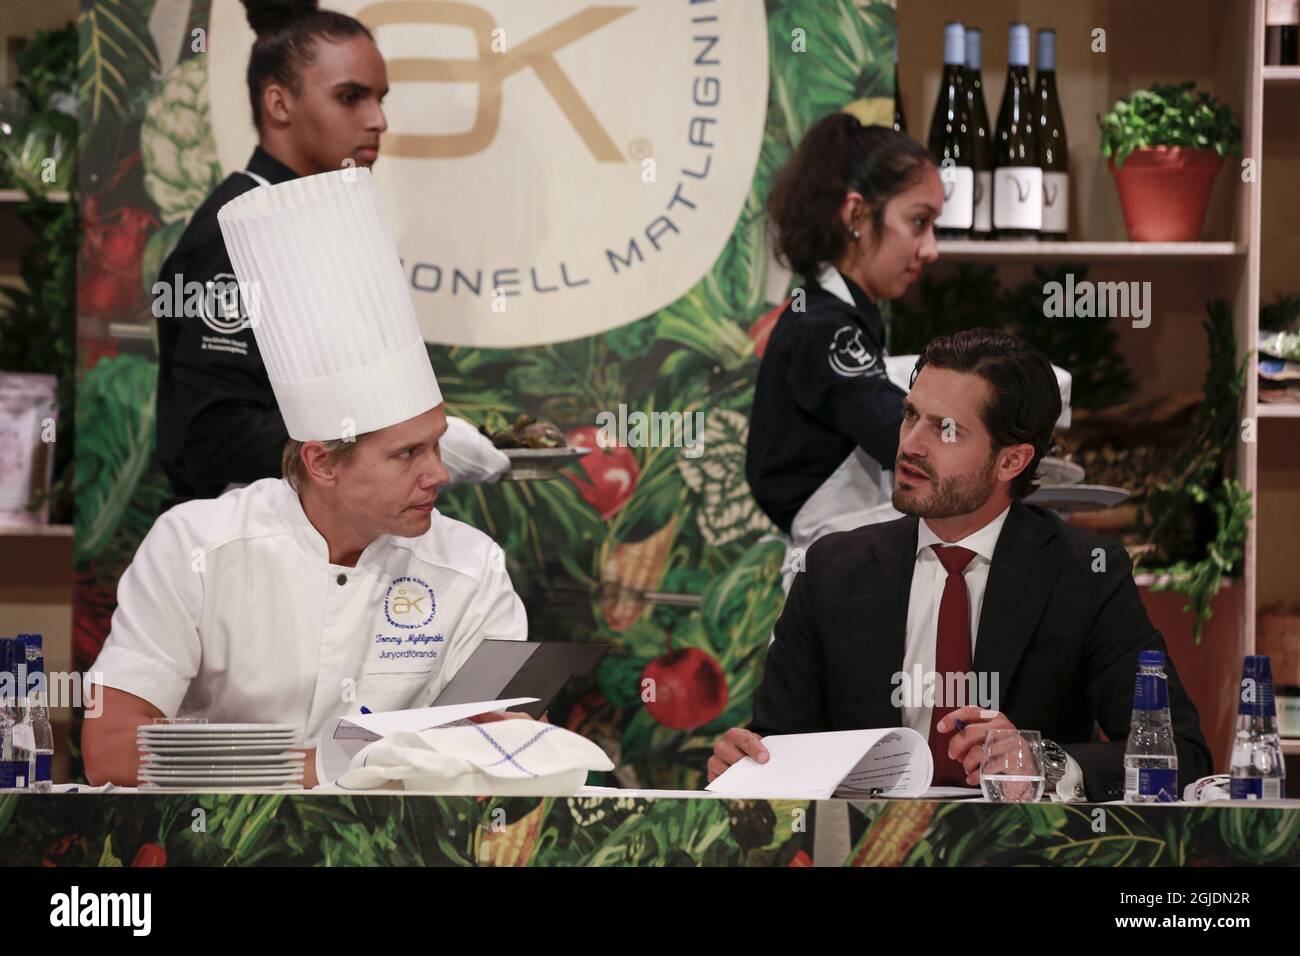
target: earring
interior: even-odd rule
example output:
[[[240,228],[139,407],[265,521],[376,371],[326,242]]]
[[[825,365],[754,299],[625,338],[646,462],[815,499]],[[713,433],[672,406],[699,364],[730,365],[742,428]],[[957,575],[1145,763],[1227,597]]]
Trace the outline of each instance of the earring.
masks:
[[[856,229],[851,229],[850,231],[853,238],[856,240],[860,239],[861,233]]]

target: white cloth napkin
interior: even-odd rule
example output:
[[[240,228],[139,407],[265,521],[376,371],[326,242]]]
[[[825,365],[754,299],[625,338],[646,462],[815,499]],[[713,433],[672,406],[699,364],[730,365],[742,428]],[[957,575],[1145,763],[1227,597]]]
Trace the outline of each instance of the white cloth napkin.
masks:
[[[453,416],[447,416],[447,429],[440,442],[443,463],[450,475],[449,485],[464,483],[478,484],[496,482],[511,466],[510,458],[498,449],[469,422]]]
[[[1183,798],[1184,802],[1206,802],[1230,799],[1230,776],[1226,774],[1211,774],[1190,783],[1184,788]]]
[[[500,795],[572,795],[584,785],[588,771],[610,771],[614,766],[600,746],[559,726],[531,720],[509,719],[491,722],[392,734],[365,747],[354,756],[349,770],[335,782],[343,789],[388,789]]]

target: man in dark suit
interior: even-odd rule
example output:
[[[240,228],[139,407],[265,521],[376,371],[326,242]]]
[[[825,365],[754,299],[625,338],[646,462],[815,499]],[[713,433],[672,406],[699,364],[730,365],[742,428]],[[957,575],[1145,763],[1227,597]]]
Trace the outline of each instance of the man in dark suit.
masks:
[[[745,755],[766,762],[761,735],[909,726],[928,739],[934,759],[936,784],[978,786],[982,743],[989,728],[1036,729],[1044,736],[1049,789],[1066,799],[1115,800],[1125,795],[1124,753],[1140,650],[1165,650],[1163,639],[1145,615],[1125,548],[1023,503],[1061,408],[1057,382],[1046,358],[1012,335],[980,329],[934,340],[918,359],[900,430],[893,505],[907,517],[826,536],[812,545],[775,630],[750,729],[734,728],[716,743],[709,765],[710,780]],[[1178,761],[1178,788],[1211,771],[1211,759],[1194,706],[1169,662],[1168,695]],[[1094,739],[1097,726],[1108,739]]]

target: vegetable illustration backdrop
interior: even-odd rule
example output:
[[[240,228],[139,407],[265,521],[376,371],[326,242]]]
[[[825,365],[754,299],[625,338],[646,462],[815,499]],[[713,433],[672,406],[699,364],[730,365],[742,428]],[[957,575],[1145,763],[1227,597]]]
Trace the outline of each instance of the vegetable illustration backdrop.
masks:
[[[864,0],[767,0],[770,76],[767,121],[749,194],[721,253],[683,297],[652,314],[600,335],[525,349],[428,346],[450,412],[478,425],[526,414],[547,418],[591,453],[556,479],[451,489],[439,498],[440,511],[484,530],[503,547],[514,584],[528,607],[531,639],[606,642],[614,648],[593,676],[556,703],[550,718],[598,740],[616,761],[613,784],[689,788],[701,784],[711,741],[728,726],[748,722],[769,636],[782,604],[779,573],[783,547],[744,480],[744,448],[757,365],[790,284],[770,271],[771,253],[765,204],[773,179],[808,127],[821,116],[856,100],[891,96],[894,4]],[[150,30],[151,0],[109,0],[82,14],[79,88],[83,118],[82,166],[97,173],[86,198],[113,266],[99,270],[93,309],[114,320],[149,324],[147,291],[190,215],[221,178],[209,122],[206,61],[185,42],[176,60]],[[107,632],[116,581],[170,493],[155,460],[153,415],[158,362],[149,342],[117,343],[133,353],[95,361],[84,349],[79,377],[79,422],[76,622],[78,666],[88,666]],[[622,407],[631,412],[703,415],[702,455],[677,446],[628,447],[604,440],[595,416]],[[504,860],[542,851],[553,838],[537,819],[506,837],[464,842],[456,852]],[[208,22],[209,2],[193,0],[185,33]],[[697,838],[708,846],[729,828],[725,812]],[[805,30],[806,52],[791,51],[791,30]],[[141,841],[113,852],[133,860]],[[731,821],[749,847],[752,827]]]

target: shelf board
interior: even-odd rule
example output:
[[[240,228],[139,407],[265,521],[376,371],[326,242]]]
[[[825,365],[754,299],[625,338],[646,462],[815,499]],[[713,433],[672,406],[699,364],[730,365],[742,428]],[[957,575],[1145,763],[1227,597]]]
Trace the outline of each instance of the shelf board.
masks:
[[[152,341],[154,333],[154,322],[110,322],[108,328],[108,334],[112,337],[124,339]]]
[[[1300,84],[1300,66],[1271,66],[1265,65],[1262,69],[1262,73],[1265,84]]]
[[[1300,418],[1300,403],[1258,403],[1257,408],[1257,416],[1261,418]]]
[[[1291,755],[1300,755],[1300,738],[1283,738],[1281,741],[1283,754]]]
[[[0,525],[0,538],[72,538],[74,530],[74,525]]]
[[[939,244],[939,260],[962,261],[1108,261],[1132,259],[1153,260],[1184,260],[1227,259],[1244,255],[1247,249],[1245,242],[1131,242],[1049,241],[941,240]]]
[[[0,203],[20,204],[29,200],[27,193],[20,189],[0,189]],[[66,191],[52,191],[44,195],[45,200],[52,202],[67,202],[70,194]]]

